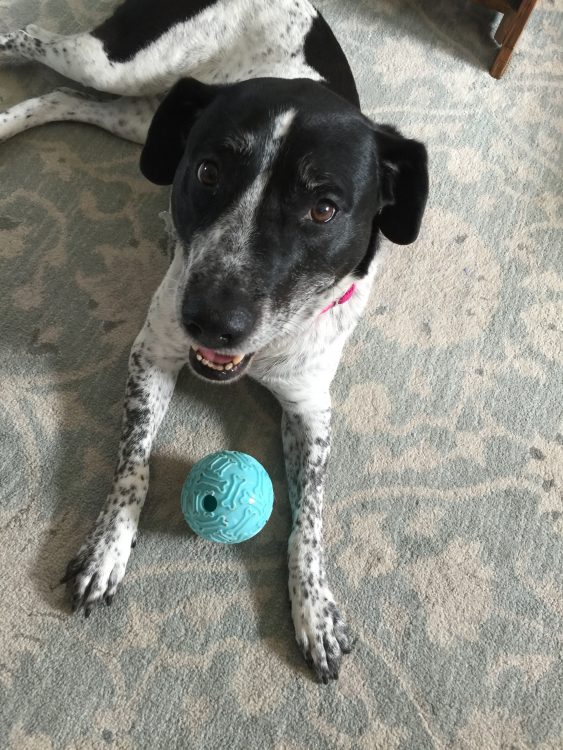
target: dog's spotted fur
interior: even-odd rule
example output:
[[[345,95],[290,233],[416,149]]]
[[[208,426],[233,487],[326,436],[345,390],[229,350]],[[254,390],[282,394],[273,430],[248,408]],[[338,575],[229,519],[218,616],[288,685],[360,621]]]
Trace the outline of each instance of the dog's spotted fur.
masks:
[[[234,285],[258,306],[255,324],[244,340],[245,352],[255,352],[247,373],[273,391],[284,409],[282,431],[294,526],[289,541],[289,591],[297,642],[320,681],[337,678],[342,656],[351,650],[352,639],[327,582],[322,533],[324,483],[330,448],[330,388],[344,345],[364,309],[382,253],[375,254],[379,229],[396,242],[411,242],[417,234],[426,196],[425,149],[388,129],[378,130],[359,115],[357,90],[345,58],[325,21],[308,1],[192,0],[191,6],[182,0],[127,0],[114,16],[91,33],[62,36],[32,26],[0,36],[0,61],[38,60],[79,83],[122,97],[105,101],[65,88],[17,105],[0,115],[0,141],[34,126],[57,120],[75,120],[98,125],[122,137],[142,144],[148,138],[141,166],[153,181],[168,185],[176,173],[167,225],[174,257],[152,301],[145,324],[130,354],[120,446],[111,490],[92,530],[65,572],[74,611],[82,607],[87,617],[98,602],[110,604],[124,575],[148,486],[151,445],[172,396],[178,371],[187,362],[192,342],[183,318],[193,279],[207,275],[204,287],[226,297]],[[319,100],[321,114],[329,105],[333,127],[337,127],[342,109],[344,127],[349,121],[378,141],[376,162],[370,147],[364,158],[374,164],[365,176],[373,181],[373,209],[361,208],[363,220],[352,228],[349,241],[358,257],[301,268],[290,256],[287,282],[265,295],[257,273],[262,256],[252,252],[261,227],[263,207],[283,154],[286,158],[300,110],[310,94]],[[167,109],[189,96],[225,99],[225,87],[214,89],[178,84],[159,110],[149,131],[151,120],[167,90],[185,75],[216,86],[256,78],[310,79],[318,89],[309,89],[301,83],[279,89],[291,102],[281,101],[264,126],[228,133],[222,140],[243,162],[255,155],[260,163],[248,185],[226,211],[208,226],[190,225],[184,214],[187,199],[181,178],[189,172],[183,139],[176,154],[168,136],[174,129],[166,119]],[[298,162],[307,190],[314,191],[317,178],[306,153]],[[319,314],[355,282],[356,290],[350,301]],[[420,197],[403,201],[408,179],[420,181]],[[264,99],[272,85],[255,88],[253,96]],[[403,150],[407,144],[416,151],[417,166]],[[158,138],[159,122],[164,116],[166,139]],[[399,217],[391,212],[399,205]]]

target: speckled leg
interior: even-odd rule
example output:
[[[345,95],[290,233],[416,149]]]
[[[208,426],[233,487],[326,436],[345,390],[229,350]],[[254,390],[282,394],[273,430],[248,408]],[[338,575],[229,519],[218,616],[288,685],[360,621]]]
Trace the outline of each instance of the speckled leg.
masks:
[[[352,642],[346,625],[336,605],[326,580],[322,535],[322,513],[325,477],[330,448],[330,407],[299,413],[284,411],[282,431],[289,491],[293,514],[293,529],[290,536],[288,553],[289,575],[289,592],[297,641],[308,663],[312,666],[318,679],[325,683],[338,677],[342,656],[351,650]]]
[[[135,543],[139,517],[147,493],[149,477],[149,458],[153,440],[170,401],[178,372],[185,360],[174,334],[177,330],[161,312],[158,291],[144,327],[134,343],[129,360],[129,374],[126,387],[121,439],[112,488],[93,528],[68,566],[63,581],[68,584],[71,592],[73,612],[83,607],[87,617],[95,604],[104,600],[110,605],[117,588],[124,575],[131,548]]]
[[[5,33],[0,33],[0,63],[7,63],[14,64],[39,59],[40,54],[36,49],[35,39],[37,39],[37,48],[42,48],[44,42],[37,36],[34,37],[27,29],[20,29]],[[38,31],[36,27],[30,26],[29,28],[33,30]]]
[[[51,60],[56,58],[59,64],[50,66],[56,69],[60,66],[59,57],[63,62],[68,56],[68,51],[74,40],[79,38],[83,35],[65,36],[48,31],[30,23],[24,28],[0,34],[0,63],[17,63],[27,61],[40,61],[49,65]]]
[[[31,25],[25,28],[0,35],[0,63],[14,64],[29,61],[35,61],[46,65],[71,80],[101,92],[130,96],[158,95],[164,93],[183,75],[188,75],[192,72],[194,61],[199,60],[198,55],[190,55],[187,49],[179,57],[177,45],[186,43],[186,37],[163,45],[159,51],[146,53],[140,51],[132,60],[116,62],[109,58],[103,43],[89,32],[62,36]],[[213,52],[204,48],[203,53],[204,59]],[[215,36],[210,33],[209,40],[214,40]]]
[[[126,91],[121,90],[119,85],[122,74],[121,70],[109,61],[101,42],[88,33],[83,33],[65,36],[53,33],[31,24],[25,28],[0,35],[0,63],[12,64],[27,61],[41,62],[69,79],[101,91],[134,95],[150,93],[128,85]]]
[[[151,120],[159,102],[158,97],[124,97],[103,101],[84,93],[65,88],[60,88],[48,94],[33,98],[16,105],[0,113],[0,142],[10,138],[33,127],[47,123],[58,121],[77,121],[98,126],[120,137],[140,144],[144,143]]]
[[[63,582],[68,583],[71,590],[73,612],[82,607],[87,617],[95,604],[104,600],[110,605],[117,588],[124,575],[131,547],[135,543],[139,516],[144,503],[149,481],[149,457],[153,439],[173,393],[177,370],[166,370],[150,361],[140,346],[134,346],[131,353],[126,391],[121,439],[112,488],[93,528],[68,566]]]

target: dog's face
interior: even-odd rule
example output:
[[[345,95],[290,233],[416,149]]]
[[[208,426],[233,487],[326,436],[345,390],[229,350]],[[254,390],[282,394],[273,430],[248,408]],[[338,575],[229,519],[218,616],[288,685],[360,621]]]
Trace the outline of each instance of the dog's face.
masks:
[[[330,290],[350,273],[358,278],[366,273],[375,252],[379,230],[395,243],[408,244],[417,237],[427,195],[428,185],[425,147],[404,138],[391,128],[375,126],[355,108],[323,86],[310,80],[256,79],[229,86],[207,86],[187,78],[174,87],[159,108],[151,126],[141,160],[142,173],[157,184],[172,184],[172,215],[182,254],[184,270],[177,292],[178,314],[193,344],[190,363],[198,376],[225,383],[242,375],[254,354],[279,336],[299,332],[300,324],[325,306]]]

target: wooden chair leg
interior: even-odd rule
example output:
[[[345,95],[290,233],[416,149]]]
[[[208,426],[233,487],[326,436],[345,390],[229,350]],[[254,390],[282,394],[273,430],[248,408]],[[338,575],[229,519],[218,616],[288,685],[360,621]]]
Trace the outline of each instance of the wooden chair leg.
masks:
[[[509,61],[515,46],[538,0],[522,0],[519,9],[511,14],[506,14],[500,24],[495,35],[495,39],[502,45],[490,69],[491,76],[499,79],[504,72]]]
[[[490,75],[497,79],[501,78],[507,66],[513,51],[514,50],[504,46],[503,45],[497,54],[493,63],[490,68]]]

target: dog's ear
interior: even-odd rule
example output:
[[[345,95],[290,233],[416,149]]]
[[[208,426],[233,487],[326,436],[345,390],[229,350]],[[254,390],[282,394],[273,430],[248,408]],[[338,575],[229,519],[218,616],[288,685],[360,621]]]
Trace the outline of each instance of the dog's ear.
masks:
[[[426,149],[423,144],[417,141],[404,138],[400,133],[390,126],[375,126],[375,133],[382,188],[380,196],[383,206],[377,218],[379,228],[384,235],[395,244],[403,245],[413,243],[418,235],[428,195],[429,180]]]
[[[190,78],[185,78],[176,83],[160,104],[150,125],[140,160],[140,169],[144,176],[153,183],[160,185],[172,185],[177,167],[182,157],[190,130],[203,110],[213,101],[222,87],[207,85]]]

